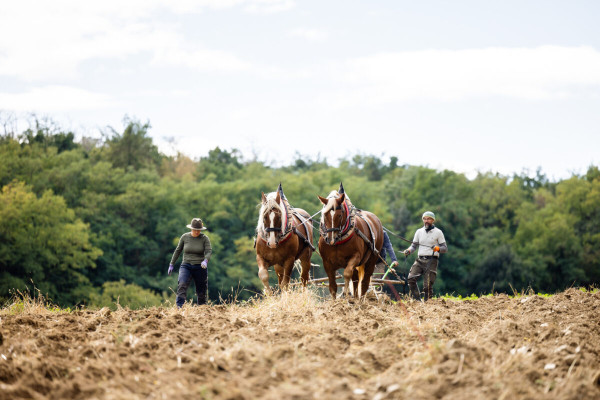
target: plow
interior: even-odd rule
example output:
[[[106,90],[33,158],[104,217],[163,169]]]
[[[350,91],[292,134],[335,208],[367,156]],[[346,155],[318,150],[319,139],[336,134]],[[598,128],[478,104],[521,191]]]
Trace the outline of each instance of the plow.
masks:
[[[386,285],[392,292],[396,298],[396,300],[400,300],[400,295],[394,285],[402,285],[402,294],[406,296],[408,283],[406,274],[398,274],[391,267],[387,266],[387,271],[384,273],[379,273],[375,272],[371,278],[370,283],[370,287],[374,294],[377,296],[382,293],[383,286]],[[313,278],[308,280],[307,285],[326,285],[329,281],[329,277],[324,277],[322,278]],[[336,282],[340,287],[344,287],[344,278],[341,274],[336,274]],[[320,267],[320,265],[311,262],[311,272],[310,276],[314,277],[314,267]],[[393,272],[397,279],[392,279],[386,278],[390,271]],[[289,283],[293,286],[301,285],[300,281]],[[299,271],[300,267],[299,262],[297,262],[294,267]],[[351,292],[353,289],[352,285],[350,285]]]

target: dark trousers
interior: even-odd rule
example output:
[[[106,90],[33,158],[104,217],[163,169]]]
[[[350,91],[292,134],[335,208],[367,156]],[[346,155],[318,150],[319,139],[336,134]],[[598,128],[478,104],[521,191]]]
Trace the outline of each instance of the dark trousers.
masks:
[[[411,294],[415,299],[420,300],[421,298],[417,282],[417,281],[423,275],[423,286],[425,301],[433,297],[433,287],[437,274],[438,258],[431,258],[417,257],[417,258],[411,268],[407,279]]]
[[[186,300],[187,294],[187,290],[193,278],[194,279],[197,298],[197,304],[201,305],[207,303],[207,292],[208,286],[207,273],[207,269],[203,268],[199,265],[182,264],[179,270],[177,295],[176,300],[177,307],[182,307]]]

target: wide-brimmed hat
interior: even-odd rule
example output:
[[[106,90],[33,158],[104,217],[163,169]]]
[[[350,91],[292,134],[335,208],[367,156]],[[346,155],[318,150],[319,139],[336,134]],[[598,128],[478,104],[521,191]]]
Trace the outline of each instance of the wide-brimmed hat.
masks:
[[[204,227],[203,222],[200,218],[193,218],[190,224],[187,225],[187,228],[195,230],[205,230],[208,228]]]

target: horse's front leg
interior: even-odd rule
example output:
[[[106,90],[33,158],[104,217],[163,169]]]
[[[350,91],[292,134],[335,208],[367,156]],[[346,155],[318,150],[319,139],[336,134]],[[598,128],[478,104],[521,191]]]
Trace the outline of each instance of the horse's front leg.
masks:
[[[336,270],[334,266],[330,263],[329,263],[324,260],[323,261],[323,266],[328,277],[329,285],[329,290],[333,300],[335,300],[337,295],[337,284],[335,276],[336,274]]]
[[[345,282],[344,285],[344,295],[350,297],[350,281],[353,285],[353,296],[356,297],[358,292],[358,277],[355,266],[356,267],[359,261],[358,257],[354,257],[349,260],[346,266],[343,274]]]
[[[266,295],[270,295],[272,293],[271,289],[269,285],[268,264],[263,258],[257,255],[257,262],[259,270],[258,273],[259,278],[262,282],[264,286],[264,291]]]
[[[280,287],[287,289],[290,281],[291,275],[295,260],[294,257],[290,257],[284,261],[283,270],[283,276],[280,282]]]
[[[278,284],[281,289],[283,279],[284,277],[284,268],[279,264],[275,264],[274,267],[274,269],[278,278]]]

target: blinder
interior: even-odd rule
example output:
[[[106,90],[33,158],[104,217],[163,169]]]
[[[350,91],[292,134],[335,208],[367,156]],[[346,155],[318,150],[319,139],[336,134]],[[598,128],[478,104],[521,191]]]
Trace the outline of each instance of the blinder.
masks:
[[[342,226],[344,222],[342,217],[342,225],[338,227],[326,228],[325,222],[323,219],[321,229],[324,234],[326,243],[330,244],[330,240],[327,234],[333,232],[337,232],[338,234],[333,239],[334,244],[335,242],[339,241],[340,237],[341,237],[340,233],[341,233],[343,229]],[[334,211],[338,211],[339,210],[343,212],[345,211],[344,204],[345,203],[342,203],[331,209]],[[346,214],[346,218],[350,217]]]

